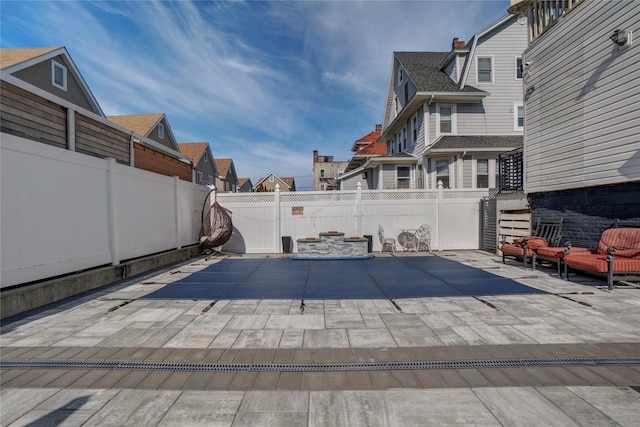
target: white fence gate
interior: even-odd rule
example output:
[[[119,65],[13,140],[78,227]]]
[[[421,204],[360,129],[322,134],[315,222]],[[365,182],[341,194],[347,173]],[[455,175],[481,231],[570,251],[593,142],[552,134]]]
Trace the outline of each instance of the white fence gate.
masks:
[[[428,224],[432,229],[431,245],[433,250],[480,249],[480,205],[482,198],[488,196],[488,190],[359,190],[325,192],[282,192],[278,190],[268,193],[219,193],[216,198],[220,204],[231,212],[234,228],[231,240],[222,247],[223,251],[234,253],[282,253],[282,237],[290,237],[294,244],[293,252],[297,252],[296,240],[300,238],[317,237],[322,232],[335,231],[344,232],[346,236],[373,236],[373,251],[379,251],[378,226],[382,226],[387,237],[395,237],[405,229],[416,230],[421,224]]]

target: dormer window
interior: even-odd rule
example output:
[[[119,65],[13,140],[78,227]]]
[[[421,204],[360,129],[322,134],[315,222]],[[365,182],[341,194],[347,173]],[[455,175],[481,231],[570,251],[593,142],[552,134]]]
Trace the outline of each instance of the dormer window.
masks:
[[[158,136],[160,139],[164,139],[164,135],[165,131],[164,126],[161,122],[159,125],[158,123]]]
[[[52,85],[62,90],[67,91],[67,68],[54,60],[51,61],[52,79]]]

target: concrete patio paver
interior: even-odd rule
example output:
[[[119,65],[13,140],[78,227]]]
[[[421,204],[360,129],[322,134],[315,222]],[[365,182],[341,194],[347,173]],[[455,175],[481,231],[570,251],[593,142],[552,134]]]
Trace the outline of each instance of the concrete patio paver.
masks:
[[[535,294],[408,298],[391,301],[382,299],[306,300],[303,313],[300,300],[234,300],[208,301],[143,299],[146,295],[217,262],[221,258],[201,259],[140,279],[131,279],[2,323],[0,339],[2,361],[21,360],[132,361],[166,363],[360,363],[384,361],[531,359],[569,357],[640,357],[640,289],[622,287],[606,292],[604,282],[577,276],[571,283],[557,277],[552,269],[524,270],[517,263],[502,264],[499,258],[479,251],[442,253],[440,255],[550,293]],[[456,369],[293,372],[263,371],[244,372],[96,369],[1,369],[0,425],[14,426],[53,421],[62,425],[213,425],[344,426],[447,425],[638,425],[640,418],[640,365],[628,366],[526,366]]]

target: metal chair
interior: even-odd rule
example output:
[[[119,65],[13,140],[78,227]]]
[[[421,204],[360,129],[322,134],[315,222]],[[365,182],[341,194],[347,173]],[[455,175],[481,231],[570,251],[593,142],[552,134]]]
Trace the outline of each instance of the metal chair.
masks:
[[[419,251],[421,250],[421,247],[425,247],[428,252],[431,253],[431,227],[427,224],[422,224],[416,231],[416,236],[418,240],[416,250]]]
[[[384,231],[383,227],[379,224],[378,233],[379,239],[381,244],[381,248],[380,252],[382,253],[385,249],[386,248],[390,248],[391,253],[395,253],[396,241],[394,238],[386,238],[384,235]]]

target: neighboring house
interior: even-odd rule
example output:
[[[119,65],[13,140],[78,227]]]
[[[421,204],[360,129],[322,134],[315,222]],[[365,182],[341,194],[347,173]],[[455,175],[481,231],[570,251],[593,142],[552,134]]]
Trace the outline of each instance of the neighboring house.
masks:
[[[238,183],[239,189],[238,187],[238,192],[252,192],[253,190],[253,185],[250,179],[251,178],[240,178],[238,179]]]
[[[234,164],[232,159],[228,158],[229,159],[215,159],[215,164],[217,172],[215,186],[218,191],[223,192],[238,192],[238,179]]]
[[[394,52],[380,139],[387,147],[387,156],[371,157],[361,169],[373,178],[373,184],[377,189],[436,188],[440,180],[445,188],[497,188],[497,159],[499,154],[521,147],[523,130],[522,54],[527,44],[527,23],[515,16],[505,16],[473,36],[468,44],[454,38],[450,52]]]
[[[130,134],[127,130],[114,126],[108,121],[65,47],[46,47],[44,48],[9,48],[0,50],[1,85],[0,90],[0,120],[2,133],[8,134],[64,149],[103,158],[110,157],[123,164],[131,164],[130,147]]]
[[[192,163],[181,153],[168,121],[164,113],[156,114],[146,114],[128,115],[108,116],[107,119],[132,132],[134,167],[170,176],[178,176],[182,180],[193,181]]]
[[[275,173],[271,173],[258,181],[254,187],[254,192],[270,192],[275,191],[276,185],[280,185],[279,186],[280,191],[296,191],[295,184],[295,179],[292,177],[285,177],[281,178],[274,174]]]
[[[213,156],[208,142],[193,142],[191,143],[179,143],[178,145],[180,152],[190,159],[192,160],[194,177],[193,182],[203,185],[214,185],[217,172]]]
[[[334,161],[334,156],[324,156],[318,155],[318,150],[313,150],[313,177],[314,181],[313,188],[314,191],[331,191],[340,189],[337,179],[343,174],[349,162],[347,161]]]
[[[386,144],[373,142],[365,146],[355,153],[348,165],[345,173],[340,180],[340,190],[347,190],[356,189],[358,183],[361,183],[363,189],[373,189],[377,188],[377,178],[371,173],[371,169],[367,167],[370,163],[366,163],[371,159],[387,155],[387,148]],[[397,158],[393,155],[389,157]]]
[[[564,217],[564,238],[576,246],[596,247],[602,230],[613,225],[615,219],[640,222],[640,37],[640,1],[624,1],[575,0],[558,9],[559,2],[513,1],[509,13],[529,17],[529,45],[524,52],[525,129],[524,136],[524,186],[534,218]]]

